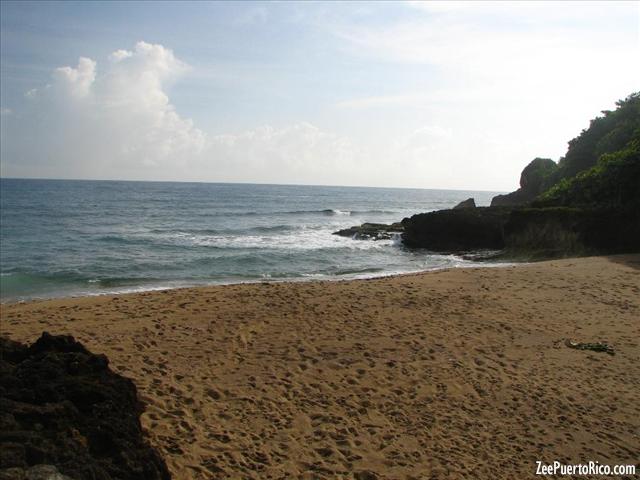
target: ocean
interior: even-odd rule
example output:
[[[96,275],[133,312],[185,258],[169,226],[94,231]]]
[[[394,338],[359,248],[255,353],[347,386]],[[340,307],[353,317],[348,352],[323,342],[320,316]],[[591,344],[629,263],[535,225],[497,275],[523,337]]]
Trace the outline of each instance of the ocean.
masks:
[[[245,184],[0,179],[0,301],[7,302],[31,299],[130,292],[189,286],[264,281],[362,278],[470,265],[471,261],[455,256],[404,248],[399,239],[374,241],[358,240],[332,235],[334,231],[365,222],[392,223],[417,213],[448,208],[469,197],[474,197],[478,205],[488,205],[496,192],[382,188]]]

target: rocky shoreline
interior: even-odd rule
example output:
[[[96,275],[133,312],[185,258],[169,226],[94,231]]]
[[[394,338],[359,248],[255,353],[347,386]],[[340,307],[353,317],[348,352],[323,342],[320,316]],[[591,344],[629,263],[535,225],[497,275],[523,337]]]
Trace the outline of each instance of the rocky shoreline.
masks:
[[[356,240],[386,240],[398,235],[405,247],[426,249],[439,253],[466,254],[471,251],[484,250],[500,250],[501,258],[532,260],[603,254],[634,253],[640,251],[640,211],[634,208],[626,208],[516,207],[501,207],[490,207],[456,208],[417,214],[393,224],[379,224],[367,223],[338,231],[333,234],[350,237]]]
[[[334,233],[360,240],[376,240],[392,238],[398,234],[406,247],[427,249],[433,252],[463,254],[479,250],[500,250],[502,258],[514,260],[536,260],[578,256],[635,253],[640,251],[640,141],[631,135],[626,149],[583,159],[584,152],[590,136],[597,135],[604,138],[604,132],[586,130],[571,142],[567,157],[557,164],[550,159],[536,158],[525,167],[520,178],[520,188],[512,193],[494,196],[489,207],[477,207],[473,198],[466,199],[450,209],[417,214],[390,225],[367,223]],[[627,101],[640,106],[640,97],[636,96]],[[570,169],[578,171],[572,176],[565,174]]]
[[[404,226],[401,221],[391,224],[369,223],[364,223],[358,226],[354,226],[334,232],[333,234],[346,237],[349,237],[355,240],[387,240],[393,238],[404,231]]]
[[[365,224],[335,233],[358,239],[385,239],[393,232],[401,232],[402,243],[408,248],[424,248],[435,252],[464,254],[469,251],[487,249],[501,250],[503,258],[527,260],[640,252],[640,123],[640,91],[616,103],[618,109],[611,111],[605,110],[577,137],[569,141],[566,154],[556,162],[547,158],[534,158],[521,172],[518,190],[510,193],[494,196],[489,207],[477,207],[473,198],[462,201],[451,209],[417,214],[391,225]]]

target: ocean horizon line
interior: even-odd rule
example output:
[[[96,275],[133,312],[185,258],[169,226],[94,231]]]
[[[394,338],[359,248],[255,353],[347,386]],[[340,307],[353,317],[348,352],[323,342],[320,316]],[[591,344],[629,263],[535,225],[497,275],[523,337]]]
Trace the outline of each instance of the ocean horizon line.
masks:
[[[454,191],[465,192],[496,193],[500,194],[508,192],[508,190],[479,189],[457,188],[441,188],[419,187],[397,186],[379,186],[357,185],[344,185],[334,184],[330,185],[320,184],[288,183],[275,183],[216,181],[194,180],[190,181],[186,180],[144,180],[122,179],[101,179],[61,178],[23,177],[10,177],[0,176],[0,180],[17,180],[40,181],[88,182],[116,182],[141,183],[192,184],[219,185],[263,186],[289,187],[346,188],[379,189],[413,190],[436,191]]]

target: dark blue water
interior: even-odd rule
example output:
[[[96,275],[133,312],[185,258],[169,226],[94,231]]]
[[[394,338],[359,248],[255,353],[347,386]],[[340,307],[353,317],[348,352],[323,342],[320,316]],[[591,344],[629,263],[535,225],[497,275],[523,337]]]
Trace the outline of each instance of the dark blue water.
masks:
[[[461,258],[408,250],[397,240],[379,241],[359,241],[332,235],[333,231],[367,221],[389,223],[417,213],[450,207],[472,195],[480,205],[487,205],[494,193],[411,189],[187,183],[36,180],[1,179],[0,233],[1,301],[146,290],[193,285],[278,280],[357,278],[462,265],[469,263]]]

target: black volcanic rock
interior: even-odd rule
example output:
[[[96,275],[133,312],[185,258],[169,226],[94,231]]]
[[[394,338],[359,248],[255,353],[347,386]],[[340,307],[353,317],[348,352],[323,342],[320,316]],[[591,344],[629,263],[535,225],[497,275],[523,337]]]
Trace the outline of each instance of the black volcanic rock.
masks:
[[[529,195],[521,189],[515,191],[507,194],[493,196],[490,206],[493,207],[523,206],[534,200],[535,196],[531,196]]]
[[[503,249],[505,257],[536,259],[603,254],[631,253],[640,252],[640,209],[631,206],[627,208],[581,208],[559,207],[535,208],[483,207],[473,209],[443,210],[415,215],[402,221],[405,228],[402,238],[405,246],[423,248],[444,253],[461,253],[472,250],[490,249],[494,250]]]
[[[365,223],[359,226],[355,226],[340,230],[332,233],[336,235],[352,238],[356,240],[380,240],[391,239],[394,235],[403,231],[404,229],[403,225],[399,222],[391,224]]]
[[[45,333],[30,347],[0,337],[0,478],[24,478],[34,472],[35,465],[43,465],[75,480],[142,479],[171,479],[163,458],[143,440],[139,417],[143,409],[137,397],[136,388],[132,381],[110,371],[106,356],[92,354],[70,336],[54,336]]]
[[[499,249],[504,248],[503,227],[511,212],[511,208],[489,207],[478,207],[476,208],[468,208],[443,210],[419,214],[403,220],[404,231],[402,238],[405,245],[411,247],[419,247],[441,252],[459,252],[478,249]]]
[[[453,209],[474,208],[476,208],[476,206],[474,198],[470,198],[468,199],[463,201],[453,207]]]
[[[579,208],[561,207],[514,209],[504,227],[505,246],[508,253],[536,258],[547,258],[601,254],[640,253],[640,209],[631,206],[627,208]]]

